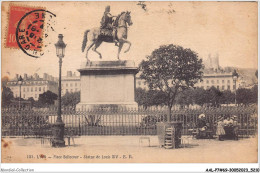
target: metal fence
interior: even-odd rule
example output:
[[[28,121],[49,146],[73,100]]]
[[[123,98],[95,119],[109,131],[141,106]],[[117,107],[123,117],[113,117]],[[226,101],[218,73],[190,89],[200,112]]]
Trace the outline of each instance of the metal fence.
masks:
[[[136,110],[130,109],[98,109],[94,110],[90,110],[81,112],[73,110],[62,110],[62,119],[65,124],[65,134],[82,135],[156,135],[156,122],[166,121],[167,113],[167,109],[140,109]],[[191,130],[197,127],[198,117],[202,112],[206,115],[206,121],[215,132],[216,128],[216,121],[218,116],[230,116],[235,115],[238,117],[239,135],[243,137],[257,134],[257,124],[258,120],[257,111],[257,106],[253,106],[249,107],[233,107],[188,109],[176,109],[172,111],[171,121],[179,121],[183,122],[182,128],[182,135],[191,135]],[[51,135],[51,130],[52,124],[54,124],[57,118],[57,110],[54,109],[50,110],[26,110],[2,109],[2,136],[46,136]]]

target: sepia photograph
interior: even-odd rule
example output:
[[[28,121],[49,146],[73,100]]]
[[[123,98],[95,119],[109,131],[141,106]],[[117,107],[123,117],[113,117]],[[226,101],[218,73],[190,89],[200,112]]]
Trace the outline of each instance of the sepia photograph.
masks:
[[[201,1],[87,1],[2,1],[1,8],[1,154],[1,163],[209,163],[258,163],[258,1],[213,1],[209,2]],[[246,172],[259,172],[259,168],[234,169],[233,171]],[[219,172],[218,168],[208,168],[205,172]]]

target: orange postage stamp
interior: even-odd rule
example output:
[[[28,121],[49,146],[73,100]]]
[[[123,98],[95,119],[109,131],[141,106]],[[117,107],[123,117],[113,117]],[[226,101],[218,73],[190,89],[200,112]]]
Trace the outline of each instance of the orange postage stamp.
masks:
[[[22,50],[26,54],[32,57],[37,58],[44,54],[43,48],[48,46],[43,44],[43,40],[48,37],[48,31],[54,31],[54,23],[51,19],[57,16],[49,11],[48,11],[43,8],[27,7],[20,6],[11,4],[9,7],[9,16],[7,33],[5,45],[9,48],[17,48]]]

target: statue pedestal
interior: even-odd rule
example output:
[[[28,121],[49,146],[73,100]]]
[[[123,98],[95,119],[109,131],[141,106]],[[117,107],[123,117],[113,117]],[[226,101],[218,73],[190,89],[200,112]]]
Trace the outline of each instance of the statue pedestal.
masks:
[[[81,88],[80,103],[76,107],[77,110],[82,111],[90,109],[103,108],[130,108],[137,109],[138,105],[135,101],[135,76],[138,70],[133,61],[94,61],[87,63],[83,63],[78,71],[80,72]]]

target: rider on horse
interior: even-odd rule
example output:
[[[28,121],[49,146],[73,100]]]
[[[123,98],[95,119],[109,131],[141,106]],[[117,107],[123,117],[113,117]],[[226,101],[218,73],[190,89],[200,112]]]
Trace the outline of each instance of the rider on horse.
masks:
[[[127,40],[128,28],[129,25],[130,27],[133,23],[131,19],[131,16],[129,11],[123,12],[117,16],[117,17],[114,23],[112,19],[114,17],[108,12],[110,12],[110,8],[108,5],[104,14],[104,17],[102,18],[101,27],[96,27],[92,29],[87,29],[84,33],[84,35],[82,45],[82,51],[83,53],[86,47],[86,58],[89,63],[88,54],[88,52],[92,46],[92,50],[98,54],[100,59],[102,59],[102,57],[101,53],[97,51],[97,49],[102,43],[103,42],[114,43],[118,42],[119,43],[118,48],[117,58],[120,59],[119,56],[123,46],[126,42],[128,44],[128,48],[124,51],[125,53],[129,51],[131,46],[131,42]],[[117,31],[112,35],[113,30]],[[108,29],[109,26],[112,29]],[[89,41],[89,44],[86,43]]]
[[[113,24],[113,17],[118,17],[116,16],[112,16],[110,13],[110,6],[107,6],[105,9],[105,11],[100,23],[101,23],[101,29],[107,29],[112,30],[113,41],[114,41],[116,46],[119,46],[117,45],[118,41],[116,39],[116,33],[115,35],[116,29],[115,25],[114,27]]]

